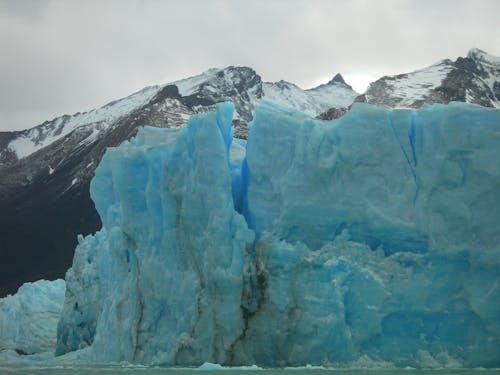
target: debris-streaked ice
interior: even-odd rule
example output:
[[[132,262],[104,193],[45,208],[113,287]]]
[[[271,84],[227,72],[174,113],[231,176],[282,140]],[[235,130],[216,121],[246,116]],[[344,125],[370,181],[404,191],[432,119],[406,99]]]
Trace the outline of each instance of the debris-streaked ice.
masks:
[[[208,358],[217,363],[229,362],[228,352],[245,327],[240,308],[245,258],[254,238],[243,217],[233,209],[232,180],[229,167],[229,148],[231,141],[232,106],[223,104],[216,113],[193,118],[183,131],[153,128],[142,129],[136,138],[114,149],[109,149],[100,164],[91,185],[91,193],[103,223],[103,229],[95,235],[80,240],[73,266],[67,273],[67,298],[59,329],[57,355],[87,346],[91,343],[95,361],[185,364],[199,365]]]
[[[142,128],[136,138],[106,152],[92,183],[91,192],[104,227],[93,236],[80,237],[73,264],[66,277],[66,299],[58,330],[56,354],[62,359],[72,355],[89,362],[124,362],[188,366],[216,363],[226,366],[299,366],[376,364],[419,367],[500,367],[500,127],[500,111],[464,104],[426,106],[420,111],[382,109],[368,105],[356,105],[343,118],[329,122],[317,121],[297,111],[264,102],[256,110],[247,143],[231,141],[232,105],[219,105],[215,113],[195,116],[184,129]]]

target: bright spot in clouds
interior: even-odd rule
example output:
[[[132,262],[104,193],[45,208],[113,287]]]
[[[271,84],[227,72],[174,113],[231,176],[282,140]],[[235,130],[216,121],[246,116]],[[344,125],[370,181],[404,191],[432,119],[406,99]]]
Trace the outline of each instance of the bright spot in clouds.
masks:
[[[343,74],[344,79],[347,84],[351,85],[354,90],[359,93],[362,94],[365,92],[370,83],[375,81],[375,80],[379,78],[371,75],[363,74],[345,74],[344,76]]]

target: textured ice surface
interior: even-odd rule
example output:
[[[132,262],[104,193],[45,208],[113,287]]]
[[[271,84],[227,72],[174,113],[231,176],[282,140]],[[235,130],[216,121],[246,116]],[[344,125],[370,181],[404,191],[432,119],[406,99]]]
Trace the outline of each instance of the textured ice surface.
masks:
[[[422,111],[391,111],[369,106],[356,106],[344,117],[329,124],[313,121],[296,112],[262,105],[255,116],[247,146],[247,197],[243,211],[257,238],[255,253],[265,285],[261,300],[241,348],[237,347],[238,358],[283,364],[351,362],[363,355],[401,365],[424,366],[434,361],[443,365],[457,358],[466,366],[497,365],[500,357],[500,167],[500,112],[469,105],[426,106]]]
[[[446,106],[428,106],[418,112],[406,110],[388,111],[372,106],[357,105],[343,118],[331,123],[317,122],[289,110],[278,111],[275,106],[262,106],[256,115],[247,149],[247,161],[250,178],[248,186],[248,215],[252,226],[259,235],[264,231],[275,232],[291,242],[300,241],[315,249],[332,239],[344,229],[348,229],[353,239],[368,244],[373,248],[383,245],[385,253],[404,251],[423,253],[431,248],[452,251],[477,249],[488,252],[500,241],[500,213],[492,208],[499,203],[500,187],[500,169],[497,163],[500,155],[499,112],[459,103]]]
[[[56,343],[56,330],[64,302],[65,284],[64,280],[48,281],[44,279],[33,283],[26,283],[20,287],[17,294],[0,299],[0,351],[11,350],[23,355],[50,351],[54,351]]]
[[[82,349],[88,361],[200,365],[205,362],[235,365],[287,366],[380,363],[418,367],[467,366],[500,366],[500,120],[500,111],[462,104],[428,106],[417,112],[402,110],[391,111],[367,105],[356,105],[346,116],[331,122],[316,121],[301,113],[272,104],[263,104],[257,109],[247,142],[231,143],[232,106],[220,105],[216,113],[194,117],[184,130],[143,128],[135,139],[107,151],[92,183],[91,192],[104,226],[96,235],[79,239],[73,266],[68,272],[66,302],[58,330],[57,355]]]

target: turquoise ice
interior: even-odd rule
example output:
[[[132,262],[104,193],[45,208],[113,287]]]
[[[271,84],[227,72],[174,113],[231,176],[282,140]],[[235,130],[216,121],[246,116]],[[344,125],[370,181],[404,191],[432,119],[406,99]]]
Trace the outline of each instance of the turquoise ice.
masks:
[[[417,112],[402,110],[391,111],[366,105],[355,106],[347,115],[331,123],[318,122],[290,110],[267,105],[257,111],[247,146],[246,203],[242,208],[250,227],[256,231],[255,258],[265,281],[265,288],[238,356],[242,361],[283,365],[313,363],[350,363],[364,357],[391,362],[399,366],[443,366],[449,364],[472,366],[498,366],[500,355],[500,264],[500,111],[454,103],[449,105],[428,106]]]
[[[80,240],[72,267],[67,274],[67,298],[59,329],[57,355],[93,344],[89,360],[100,362],[182,363],[187,364],[203,363],[205,358],[212,358],[216,362],[227,362],[231,346],[243,329],[240,307],[245,257],[255,235],[247,228],[244,218],[233,209],[233,204],[228,154],[231,137],[232,106],[220,106],[216,113],[193,118],[183,131],[152,128],[142,129],[135,139],[107,152],[97,170],[91,186],[91,193],[103,222],[103,229],[95,235]]]
[[[265,102],[256,111],[247,143],[233,143],[231,131],[232,105],[219,105],[215,113],[195,116],[183,130],[143,128],[134,139],[106,152],[92,183],[91,193],[103,223],[102,231],[79,240],[73,265],[66,275],[66,299],[58,330],[57,355],[79,351],[88,362],[121,362],[175,365],[200,365],[206,362],[234,365],[285,366],[387,363],[398,366],[469,366],[499,367],[500,358],[500,111],[463,104],[425,106],[421,111],[389,110],[368,105],[355,105],[347,115],[331,122],[318,121],[296,111]]]
[[[40,280],[36,282],[23,284],[15,295],[11,295],[0,299],[0,352],[11,351],[24,355],[45,352],[54,352],[56,344],[57,325],[59,320],[64,302],[65,285],[64,280],[59,279],[54,281]],[[3,360],[0,355],[0,363]]]

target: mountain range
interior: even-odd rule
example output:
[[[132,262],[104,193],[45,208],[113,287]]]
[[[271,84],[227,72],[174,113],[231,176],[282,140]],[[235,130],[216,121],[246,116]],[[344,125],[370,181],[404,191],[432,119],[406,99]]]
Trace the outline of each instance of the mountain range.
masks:
[[[107,147],[113,147],[134,136],[139,128],[146,125],[161,127],[180,127],[186,124],[190,116],[212,110],[218,102],[232,101],[236,107],[233,122],[236,137],[245,139],[248,133],[247,124],[252,118],[252,111],[261,100],[268,100],[298,109],[314,117],[327,120],[337,118],[346,113],[355,101],[393,108],[419,108],[426,103],[468,102],[488,107],[500,107],[500,59],[478,49],[473,49],[465,56],[453,61],[447,59],[415,72],[383,77],[372,83],[364,94],[358,95],[338,73],[329,82],[306,91],[287,81],[264,82],[252,68],[231,66],[223,69],[211,69],[199,75],[163,85],[147,87],[129,96],[88,112],[62,116],[24,131],[0,132],[0,251],[0,297],[15,292],[22,283],[43,278],[54,279],[63,276],[72,261],[77,234],[88,234],[100,229],[101,223],[89,194],[89,185],[95,170]]]

